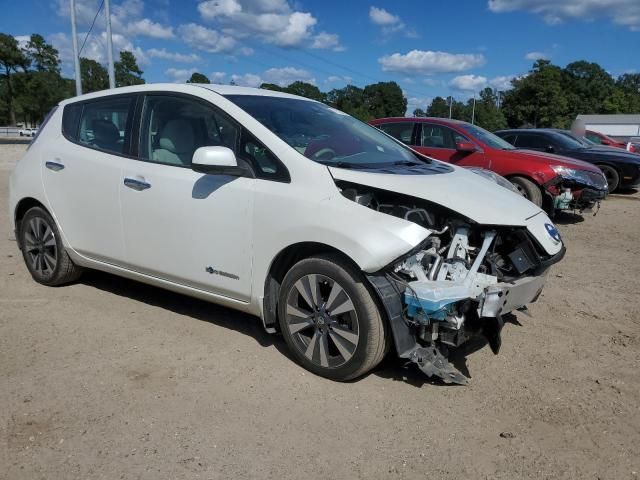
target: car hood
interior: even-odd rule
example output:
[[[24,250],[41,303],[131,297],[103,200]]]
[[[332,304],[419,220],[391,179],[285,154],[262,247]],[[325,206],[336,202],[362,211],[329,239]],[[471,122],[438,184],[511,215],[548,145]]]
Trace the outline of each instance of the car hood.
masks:
[[[591,164],[581,160],[564,156],[544,152],[522,149],[518,149],[513,151],[504,151],[517,154],[520,160],[536,161],[550,165],[560,165],[577,170],[581,170],[599,173],[599,169]]]
[[[367,171],[328,167],[334,179],[340,180],[412,196],[443,206],[480,224],[493,225],[526,226],[528,219],[539,214],[542,210],[521,196],[502,187],[474,173],[458,167],[452,167],[448,173],[422,175],[395,173],[382,173]]]
[[[612,147],[595,146],[583,149],[573,150],[570,154],[574,157],[580,159],[592,160],[594,161],[607,158],[613,160],[626,161],[636,163],[640,163],[640,155],[636,153],[628,152],[624,150]]]

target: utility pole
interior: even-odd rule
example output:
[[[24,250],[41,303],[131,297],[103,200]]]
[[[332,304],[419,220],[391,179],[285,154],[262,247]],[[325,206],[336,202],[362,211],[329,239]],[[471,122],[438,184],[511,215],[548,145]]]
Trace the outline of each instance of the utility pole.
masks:
[[[72,36],[72,42],[74,61],[75,76],[76,90],[76,95],[82,95],[81,75],[78,49],[77,38],[76,24],[75,5],[75,0],[70,0],[70,4]]]
[[[108,66],[109,88],[112,89],[116,87],[115,80],[114,63],[113,56],[112,33],[111,29],[110,6],[110,0],[105,0],[106,33],[107,37],[107,54]]]
[[[449,119],[453,118],[452,117],[452,104],[453,98],[450,94],[449,99],[450,99],[449,112]]]
[[[472,116],[471,122],[473,126],[474,123],[475,117],[476,97],[474,92],[473,99]]]

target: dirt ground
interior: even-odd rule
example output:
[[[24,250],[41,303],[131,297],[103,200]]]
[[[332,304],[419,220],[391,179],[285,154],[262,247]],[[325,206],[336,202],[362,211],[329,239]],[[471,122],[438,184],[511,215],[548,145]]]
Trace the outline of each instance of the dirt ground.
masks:
[[[279,478],[520,479],[640,479],[640,193],[610,196],[597,216],[563,216],[556,220],[569,250],[565,259],[553,268],[541,299],[530,308],[533,317],[517,314],[517,322],[505,325],[501,354],[494,356],[487,347],[468,356],[466,365],[472,379],[469,386],[448,386],[427,380],[420,372],[390,357],[373,374],[344,385],[311,375],[289,359],[282,338],[266,335],[256,318],[106,274],[91,272],[75,285],[58,288],[41,287],[30,279],[9,227],[7,205],[8,173],[25,146],[0,146],[0,479],[180,479]]]

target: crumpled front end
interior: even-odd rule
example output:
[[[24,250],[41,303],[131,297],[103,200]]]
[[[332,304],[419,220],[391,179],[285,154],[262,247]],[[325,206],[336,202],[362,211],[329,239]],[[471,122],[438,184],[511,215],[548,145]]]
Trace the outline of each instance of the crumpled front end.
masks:
[[[576,210],[580,212],[593,210],[594,208],[599,209],[600,203],[608,195],[608,185],[605,176],[600,172],[577,170],[561,166],[554,166],[552,167],[558,175],[544,185],[545,190],[550,196],[553,203],[553,211],[572,210]]]
[[[562,259],[565,250],[558,232],[545,213],[541,211],[521,220],[520,226],[481,225],[444,207],[416,198],[345,182],[339,182],[342,194],[363,206],[416,223],[430,231],[430,235],[415,248],[377,272],[366,275],[385,307],[399,357],[415,362],[426,375],[440,377],[444,382],[465,384],[468,379],[448,361],[449,352],[478,337],[484,337],[495,354],[500,350],[503,316],[515,310],[524,309],[540,295],[550,266]]]

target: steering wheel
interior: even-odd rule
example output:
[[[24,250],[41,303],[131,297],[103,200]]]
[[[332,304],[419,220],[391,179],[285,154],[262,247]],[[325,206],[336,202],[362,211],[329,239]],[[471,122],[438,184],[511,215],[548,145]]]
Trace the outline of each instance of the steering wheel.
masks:
[[[315,160],[330,160],[336,157],[336,152],[332,148],[324,147],[326,148],[322,148],[313,154],[312,157]]]

